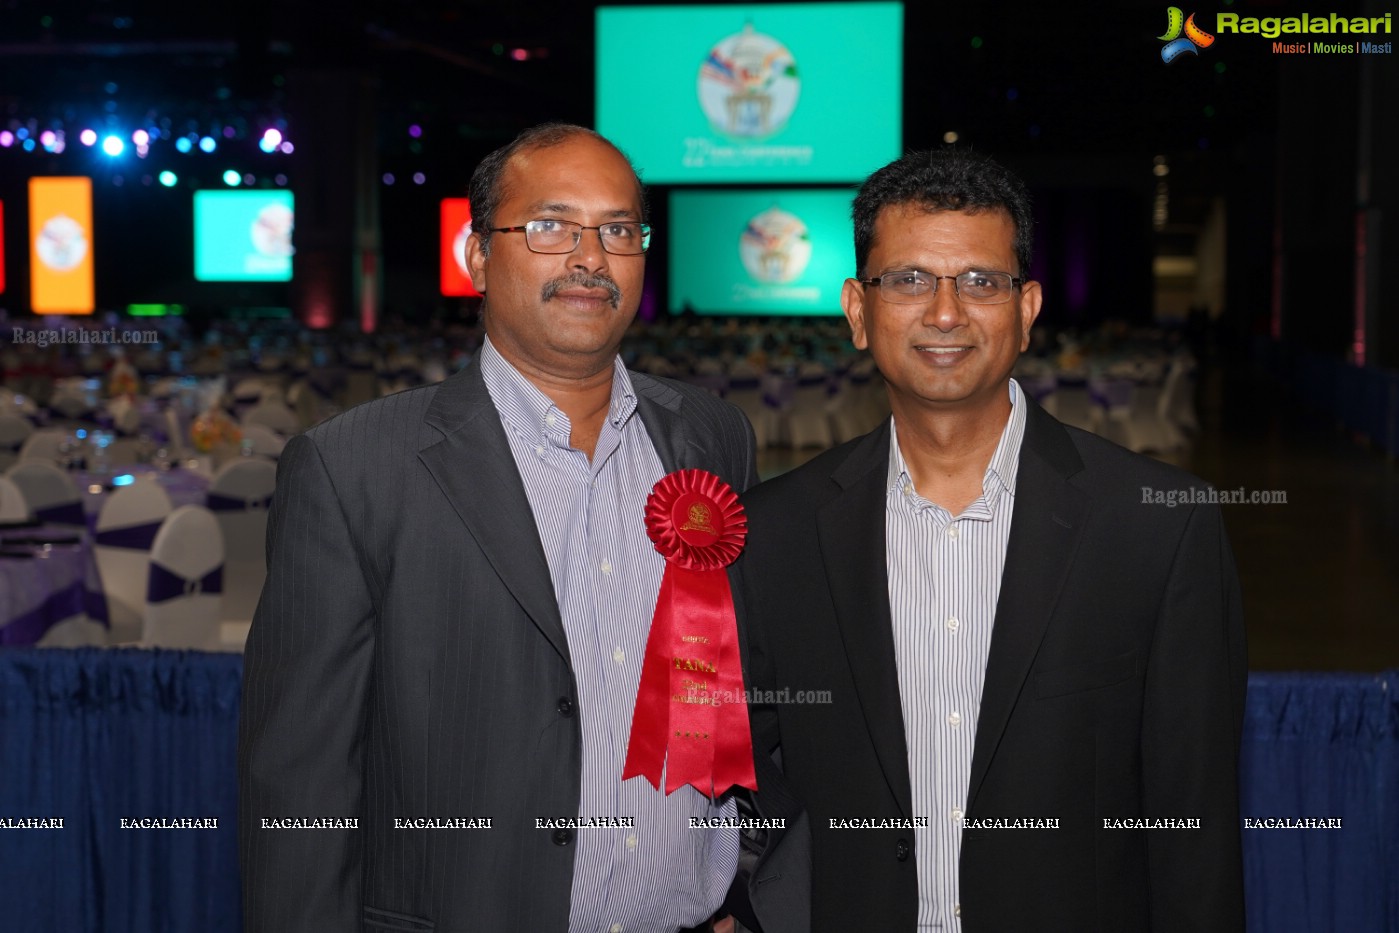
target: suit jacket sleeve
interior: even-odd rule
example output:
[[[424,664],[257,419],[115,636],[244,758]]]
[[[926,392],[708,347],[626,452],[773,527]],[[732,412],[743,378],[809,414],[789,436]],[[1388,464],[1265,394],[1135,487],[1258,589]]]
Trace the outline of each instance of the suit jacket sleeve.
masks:
[[[1201,818],[1200,829],[1149,831],[1150,905],[1153,929],[1236,931],[1244,929],[1241,841],[1238,802],[1238,763],[1246,684],[1246,655],[1239,583],[1219,510],[1212,506],[1195,508],[1178,546],[1147,666],[1142,728],[1143,816],[1154,817]]]
[[[361,816],[363,785],[363,735],[371,680],[374,611],[343,506],[313,437],[294,437],[281,456],[267,539],[269,572],[247,643],[238,759],[240,792],[240,858],[244,889],[245,930],[253,933],[314,930],[327,932],[359,930],[362,845],[358,829],[273,829],[260,826],[263,819],[354,819]]]

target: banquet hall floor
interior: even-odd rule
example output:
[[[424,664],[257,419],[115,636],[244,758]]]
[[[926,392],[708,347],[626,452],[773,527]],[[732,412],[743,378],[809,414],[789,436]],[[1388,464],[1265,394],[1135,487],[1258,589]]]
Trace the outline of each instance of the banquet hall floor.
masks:
[[[1303,411],[1258,372],[1241,363],[1231,368],[1204,368],[1197,395],[1202,428],[1189,449],[1166,458],[1221,488],[1285,492],[1286,504],[1226,505],[1222,508],[1241,577],[1251,670],[1331,670],[1374,671],[1399,667],[1399,467],[1381,451],[1366,448],[1322,416]],[[769,478],[809,460],[817,451],[769,449],[759,457],[760,476]]]

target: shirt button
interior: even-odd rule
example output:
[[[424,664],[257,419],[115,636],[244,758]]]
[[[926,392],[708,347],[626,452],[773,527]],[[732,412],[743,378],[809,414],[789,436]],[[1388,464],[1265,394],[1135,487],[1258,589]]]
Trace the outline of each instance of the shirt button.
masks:
[[[554,413],[551,412],[545,415],[545,422],[547,426],[552,426],[556,423],[557,419]]]
[[[610,933],[622,933],[623,928],[620,923],[614,923],[610,928]]]
[[[610,575],[613,568],[609,560],[604,559],[600,565],[601,572],[606,575]]]
[[[616,647],[612,655],[615,662],[620,665],[624,663],[625,655],[623,651],[620,647]]]
[[[946,620],[946,628],[950,631],[955,632],[959,629],[960,625],[959,619],[953,617]]]
[[[946,718],[949,725],[956,727],[960,725],[963,720],[958,712],[954,711]]]
[[[954,525],[949,526],[946,533],[949,538],[956,539],[959,537],[959,529]]]
[[[954,906],[954,916],[960,918],[961,916],[961,908],[959,903]]]
[[[625,841],[628,851],[632,851],[635,850],[638,844],[638,838],[636,834],[632,833],[627,836]]]
[[[545,453],[545,449],[542,445],[534,447],[536,454],[542,457]]]
[[[957,821],[961,820],[963,818],[964,812],[961,808],[953,808],[950,812],[950,816],[952,820]]]

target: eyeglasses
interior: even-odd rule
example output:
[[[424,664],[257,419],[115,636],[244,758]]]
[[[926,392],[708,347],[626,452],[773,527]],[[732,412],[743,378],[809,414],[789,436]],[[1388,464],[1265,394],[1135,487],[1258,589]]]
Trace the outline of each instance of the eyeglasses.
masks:
[[[864,286],[879,286],[881,297],[887,302],[899,304],[918,303],[936,296],[939,280],[948,279],[953,280],[956,296],[965,303],[979,305],[993,305],[1009,301],[1014,289],[1021,286],[1025,280],[1003,272],[968,271],[957,275],[935,275],[919,270],[894,271],[869,280],[857,279]]]
[[[648,224],[630,221],[612,222],[596,226],[588,226],[572,221],[552,219],[537,219],[520,226],[489,228],[491,233],[504,233],[521,232],[525,234],[527,247],[533,252],[545,254],[567,254],[576,249],[585,230],[597,230],[604,251],[616,255],[636,255],[644,253],[649,247],[651,228]]]

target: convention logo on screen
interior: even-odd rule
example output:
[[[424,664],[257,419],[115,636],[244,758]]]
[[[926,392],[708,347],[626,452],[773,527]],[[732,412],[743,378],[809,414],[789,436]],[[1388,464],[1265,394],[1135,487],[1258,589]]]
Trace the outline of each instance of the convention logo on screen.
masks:
[[[901,153],[903,7],[899,2],[608,7],[597,9],[597,129],[627,152],[647,182],[689,184],[775,182],[818,183],[859,181]],[[859,133],[835,131],[849,117],[858,117]]]
[[[795,281],[805,272],[811,258],[812,246],[810,233],[805,223],[799,218],[778,207],[772,207],[755,216],[749,221],[740,238],[740,256],[745,268],[755,281],[762,283],[781,284]]]
[[[95,307],[95,283],[92,228],[93,220],[91,179],[84,177],[44,177],[29,180],[30,233],[31,307],[35,313],[91,314]]]
[[[226,191],[213,190],[195,192],[195,278],[200,281],[289,281],[292,277],[294,198],[290,191]]]
[[[765,140],[785,128],[798,102],[800,86],[796,63],[790,51],[773,37],[757,33],[749,23],[742,32],[724,37],[706,56],[699,73],[699,102],[714,131],[735,139]]]
[[[853,226],[850,216],[852,189],[801,189],[713,190],[674,191],[670,198],[670,227],[687,235],[672,238],[669,259],[669,307],[672,312],[691,311],[702,314],[840,315],[840,295],[845,278],[853,272]]]

